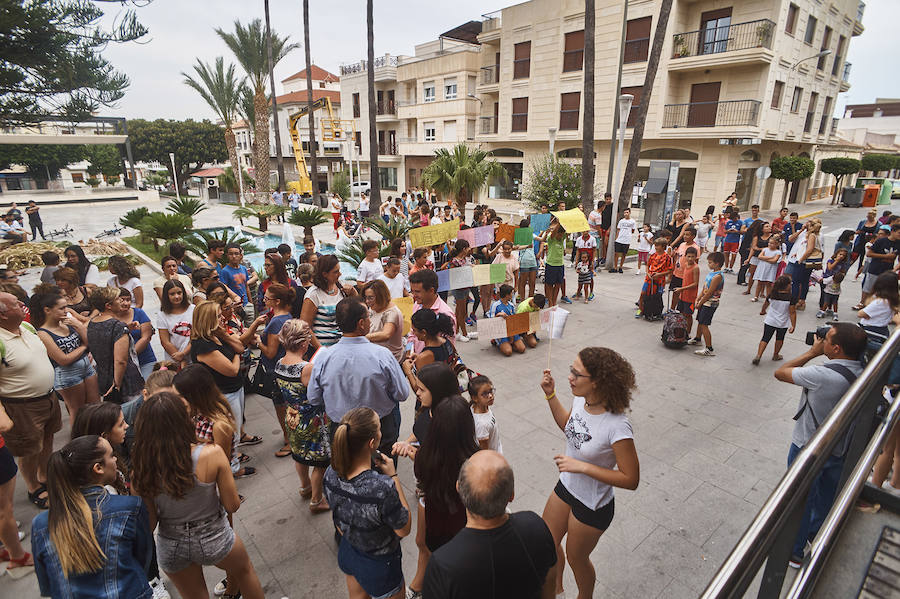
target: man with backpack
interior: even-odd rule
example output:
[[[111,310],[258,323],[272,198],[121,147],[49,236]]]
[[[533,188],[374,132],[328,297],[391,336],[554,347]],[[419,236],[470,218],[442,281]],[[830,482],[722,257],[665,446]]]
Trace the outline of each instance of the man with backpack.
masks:
[[[818,338],[805,354],[784,363],[773,375],[780,381],[803,387],[799,409],[794,417],[795,422],[788,457],[789,466],[814,434],[862,371],[863,367],[859,359],[866,347],[867,339],[865,331],[854,323],[834,322],[824,338]],[[790,565],[795,568],[801,567],[807,542],[815,537],[834,501],[852,431],[852,426],[835,447],[809,491],[803,517],[791,554]],[[811,360],[822,355],[829,359],[823,364],[807,365]]]

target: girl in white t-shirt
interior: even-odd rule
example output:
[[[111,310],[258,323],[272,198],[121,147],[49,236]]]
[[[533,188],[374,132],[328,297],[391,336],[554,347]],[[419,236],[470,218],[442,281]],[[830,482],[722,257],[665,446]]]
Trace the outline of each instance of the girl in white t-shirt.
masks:
[[[646,266],[650,251],[653,249],[653,236],[651,224],[645,223],[642,227],[642,229],[638,236],[638,262],[635,274],[639,276],[642,275],[641,268],[642,265]]]
[[[175,278],[166,282],[163,288],[160,306],[160,311],[157,316],[156,325],[160,335],[160,341],[165,353],[165,359],[173,361],[181,367],[185,366],[191,362],[190,351],[193,312],[194,306],[189,299],[182,283]]]
[[[571,565],[580,596],[592,596],[596,577],[590,554],[614,516],[614,487],[636,489],[639,482],[639,463],[633,440],[632,427],[626,414],[635,385],[634,371],[626,359],[611,349],[600,347],[589,347],[581,350],[570,368],[568,382],[574,398],[571,409],[566,409],[556,395],[554,379],[549,369],[544,370],[541,386],[556,424],[565,434],[567,441],[565,453],[556,455],[554,460],[561,474],[559,481],[549,497],[542,516],[551,531],[557,552],[557,595],[562,593],[563,572],[566,561]],[[568,556],[562,551],[562,538],[567,535]],[[577,524],[570,524],[573,516]]]
[[[900,295],[898,295],[898,275],[891,270],[878,276],[873,287],[873,293],[868,302],[858,313],[860,325],[865,329],[872,343],[879,345],[886,341],[889,335],[888,325],[892,322],[898,323],[900,319]]]
[[[489,449],[502,453],[502,445],[500,440],[499,427],[490,406],[494,404],[494,396],[495,390],[489,378],[483,375],[479,375],[472,378],[468,385],[468,391],[470,398],[470,405],[474,420],[476,440],[481,449]]]
[[[107,282],[107,287],[122,288],[127,289],[131,294],[131,308],[142,308],[144,301],[141,279],[138,270],[126,258],[120,255],[114,255],[109,258],[108,263],[108,270],[113,275]]]

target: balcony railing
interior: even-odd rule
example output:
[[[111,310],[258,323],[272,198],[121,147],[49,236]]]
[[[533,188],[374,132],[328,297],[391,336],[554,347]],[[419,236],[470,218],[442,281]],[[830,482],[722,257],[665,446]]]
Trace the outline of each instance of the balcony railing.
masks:
[[[396,106],[394,100],[384,100],[376,103],[376,115],[392,115],[396,114]]]
[[[764,48],[771,49],[774,37],[775,23],[767,19],[762,19],[748,22],[676,34],[673,38],[673,51],[672,58],[679,58],[720,53],[753,48]]]
[[[495,65],[481,67],[481,84],[486,85],[494,84],[499,82],[499,68]]]
[[[378,155],[396,155],[398,154],[396,142],[385,141],[378,144]]]
[[[502,12],[498,10],[492,13],[482,15],[482,33],[495,30],[501,28],[501,16]]]
[[[347,75],[362,72],[367,70],[367,60],[361,60],[361,61],[347,65],[340,65],[341,75]],[[399,59],[397,56],[385,55],[374,59],[375,68],[388,67],[386,66],[395,67],[399,66]]]
[[[479,120],[480,122],[479,133],[483,135],[494,134],[498,133],[497,122],[497,117],[480,117]]]
[[[705,127],[756,126],[758,122],[761,102],[754,100],[734,100],[715,102],[699,102],[683,104],[669,104],[664,106],[663,128]]]
[[[842,78],[842,82],[849,83],[850,74],[851,70],[852,64],[846,61],[843,67]]]
[[[648,61],[650,42],[650,37],[646,38],[630,40],[625,42],[624,55],[624,64]]]

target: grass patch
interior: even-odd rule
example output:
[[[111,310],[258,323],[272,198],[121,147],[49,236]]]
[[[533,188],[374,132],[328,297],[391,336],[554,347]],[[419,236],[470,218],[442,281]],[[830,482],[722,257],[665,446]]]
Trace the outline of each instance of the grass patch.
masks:
[[[152,241],[142,240],[141,236],[137,235],[136,236],[124,237],[123,241],[129,245],[142,253],[149,258],[154,259],[157,264],[161,261],[162,258],[168,254],[168,244],[162,244],[158,250],[154,248]]]

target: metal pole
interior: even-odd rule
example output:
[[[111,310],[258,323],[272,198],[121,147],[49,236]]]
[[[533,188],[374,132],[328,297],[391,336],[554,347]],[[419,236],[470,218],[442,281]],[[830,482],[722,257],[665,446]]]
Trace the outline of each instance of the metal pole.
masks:
[[[617,106],[617,112],[619,124],[618,146],[614,184],[616,188],[613,193],[612,216],[610,226],[609,240],[607,244],[606,264],[610,266],[610,272],[613,272],[614,248],[614,231],[617,231],[618,206],[621,183],[621,176],[623,157],[624,138],[625,130],[633,99],[632,95],[622,95],[618,97]]]
[[[618,65],[616,89],[614,97],[616,98],[613,118],[612,133],[609,150],[609,157],[607,186],[606,191],[610,191],[613,186],[613,178],[614,160],[613,147],[617,141],[617,134],[619,127],[619,121],[618,98],[621,88],[622,73],[624,60],[624,53],[627,31],[627,17],[629,0],[624,0],[622,23],[622,29],[620,45],[620,53]]]
[[[352,203],[353,191],[353,183],[354,179],[353,174],[353,154],[354,144],[352,139],[348,139],[348,148],[349,170],[349,177],[351,190],[350,193],[350,200]]]
[[[169,154],[172,166],[173,177],[175,190],[177,198],[180,202],[180,194],[177,176],[177,170],[175,164],[175,155],[172,151]]]
[[[240,157],[238,157],[237,174],[237,178],[239,185],[239,194],[240,204],[243,208],[246,205],[245,200],[243,187],[242,182],[242,168],[240,164]]]

